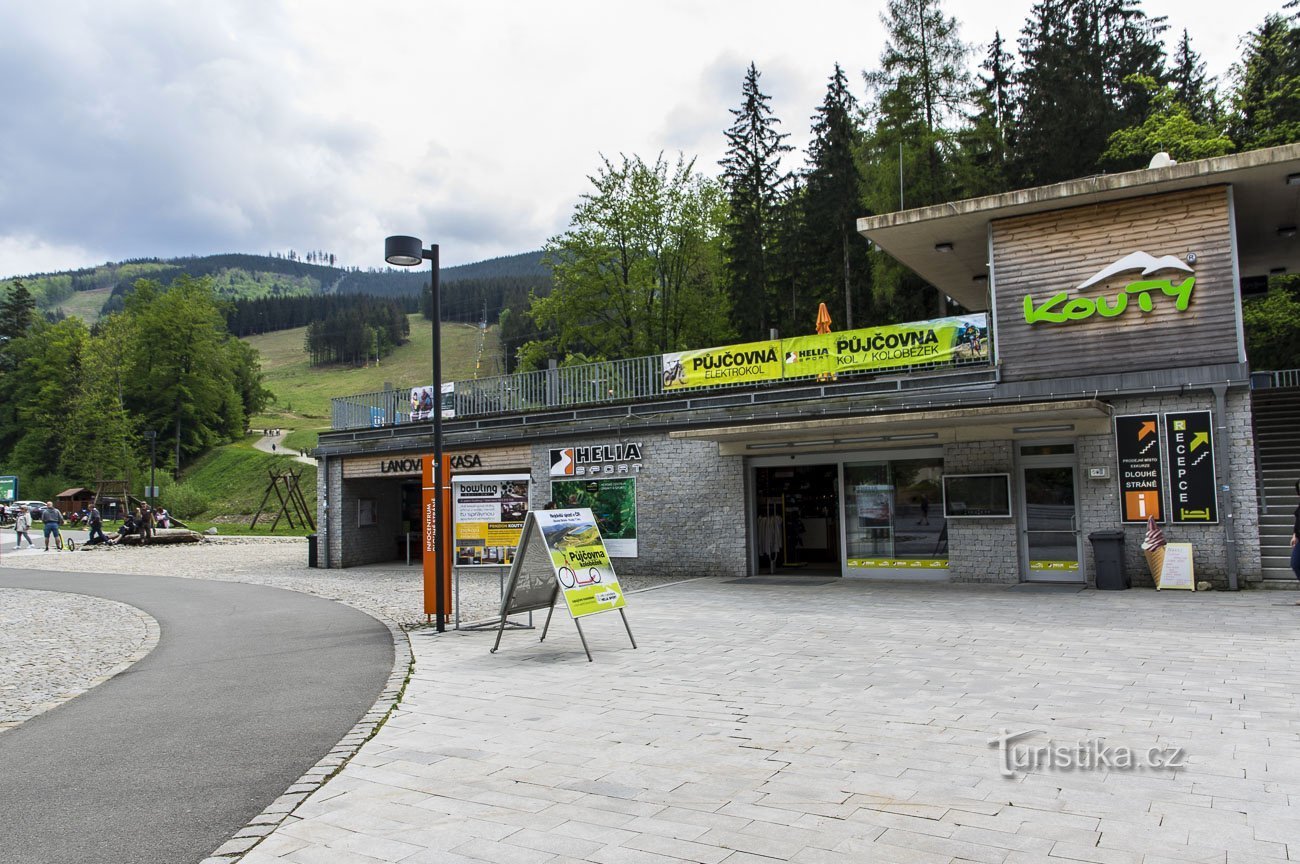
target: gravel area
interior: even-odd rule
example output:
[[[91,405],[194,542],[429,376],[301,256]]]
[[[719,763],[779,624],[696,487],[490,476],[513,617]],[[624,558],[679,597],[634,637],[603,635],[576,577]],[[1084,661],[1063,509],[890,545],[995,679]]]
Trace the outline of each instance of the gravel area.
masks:
[[[285,588],[340,601],[379,615],[404,627],[424,626],[422,568],[398,562],[339,570],[307,568],[305,538],[230,538],[213,538],[203,543],[153,547],[91,547],[72,553],[5,553],[3,566],[86,572],[148,574],[247,582]],[[496,571],[462,574],[460,581],[461,622],[481,621],[497,615],[500,603],[499,579]],[[663,577],[620,578],[625,592],[651,588],[681,580]]]
[[[83,595],[33,590],[0,588],[0,732],[70,699],[109,678],[147,654],[158,641],[158,626],[151,617],[129,605]]]
[[[399,562],[340,570],[313,569],[306,566],[307,544],[303,538],[234,538],[212,538],[202,543],[152,547],[92,547],[64,553],[5,549],[0,565],[15,568],[72,572],[156,575],[244,582],[273,586],[337,600],[372,613],[407,628],[428,626],[423,610],[422,569]],[[143,657],[157,643],[158,629],[153,619],[133,607],[82,595],[0,588],[0,732],[82,693]],[[462,575],[460,582],[461,622],[466,623],[494,618],[500,606],[500,579],[494,571]],[[663,578],[621,579],[625,592],[654,587],[681,580]]]

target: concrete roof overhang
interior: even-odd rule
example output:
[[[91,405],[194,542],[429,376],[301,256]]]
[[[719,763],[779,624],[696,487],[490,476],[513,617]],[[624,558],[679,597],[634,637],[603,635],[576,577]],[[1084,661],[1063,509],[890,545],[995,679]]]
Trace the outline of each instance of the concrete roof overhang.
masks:
[[[1240,277],[1266,276],[1277,268],[1300,273],[1300,237],[1279,235],[1279,228],[1300,224],[1300,143],[1113,175],[1099,175],[1057,184],[858,219],[858,232],[971,311],[988,309],[987,281],[977,281],[988,274],[988,225],[995,220],[1208,186],[1231,185],[1234,197]],[[939,244],[951,244],[951,251],[936,251]]]
[[[721,455],[782,456],[793,453],[919,447],[966,441],[1033,439],[1109,434],[1112,414],[1111,405],[1094,399],[1009,404],[901,413],[876,413],[849,417],[681,430],[668,433],[673,438],[718,441]]]

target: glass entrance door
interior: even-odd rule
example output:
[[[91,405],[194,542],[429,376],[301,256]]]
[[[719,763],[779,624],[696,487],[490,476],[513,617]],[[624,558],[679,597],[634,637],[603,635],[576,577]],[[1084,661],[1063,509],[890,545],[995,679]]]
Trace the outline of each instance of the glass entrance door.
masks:
[[[1021,487],[1023,491],[1022,544],[1027,571],[1024,575],[1027,581],[1083,582],[1085,578],[1080,566],[1080,537],[1076,497],[1076,473],[1074,465],[1052,464],[1023,464],[1021,470]]]

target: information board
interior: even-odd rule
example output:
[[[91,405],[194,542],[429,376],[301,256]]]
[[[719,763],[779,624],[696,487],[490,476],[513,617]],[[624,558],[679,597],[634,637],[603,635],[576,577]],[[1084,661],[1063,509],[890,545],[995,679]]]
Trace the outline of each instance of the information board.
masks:
[[[0,476],[0,500],[9,501],[16,500],[18,493],[18,477],[11,475]]]
[[[1123,415],[1114,417],[1114,428],[1122,523],[1145,523],[1153,516],[1157,522],[1164,522],[1163,501],[1163,464],[1160,440],[1158,414]]]
[[[551,510],[531,511],[526,516],[517,554],[503,595],[497,639],[492,652],[498,649],[508,616],[546,608],[548,612],[541,639],[545,639],[557,594],[562,592],[590,662],[591,657],[580,622],[581,617],[618,609],[634,649],[636,645],[625,615],[625,600],[593,514],[587,507]]]
[[[529,475],[469,475],[453,477],[452,492],[454,509],[455,563],[457,567],[502,566],[513,563],[528,507]]]
[[[551,480],[551,498],[562,509],[589,508],[595,514],[602,539],[610,557],[633,558],[638,556],[636,494],[636,479],[632,477],[590,477],[583,479]]]
[[[1175,523],[1214,524],[1218,523],[1215,465],[1211,411],[1167,412],[1164,417],[1168,455],[1170,491],[1170,520]]]
[[[1160,577],[1157,585],[1157,589],[1195,590],[1193,558],[1193,543],[1169,543],[1164,547],[1165,554]]]

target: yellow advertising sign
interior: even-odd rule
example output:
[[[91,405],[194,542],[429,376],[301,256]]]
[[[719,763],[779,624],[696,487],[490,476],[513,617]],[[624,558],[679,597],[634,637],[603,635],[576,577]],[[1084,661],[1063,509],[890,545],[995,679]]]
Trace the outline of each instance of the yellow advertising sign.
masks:
[[[537,511],[533,514],[543,534],[553,569],[572,617],[576,618],[599,612],[622,608],[625,604],[623,594],[592,511],[586,507]]]
[[[978,314],[841,332],[794,337],[786,339],[663,355],[664,390],[668,390],[862,372],[988,358],[988,332],[986,315]]]
[[[782,376],[781,341],[770,340],[761,342],[663,354],[663,383],[665,391],[724,384],[779,380]]]

